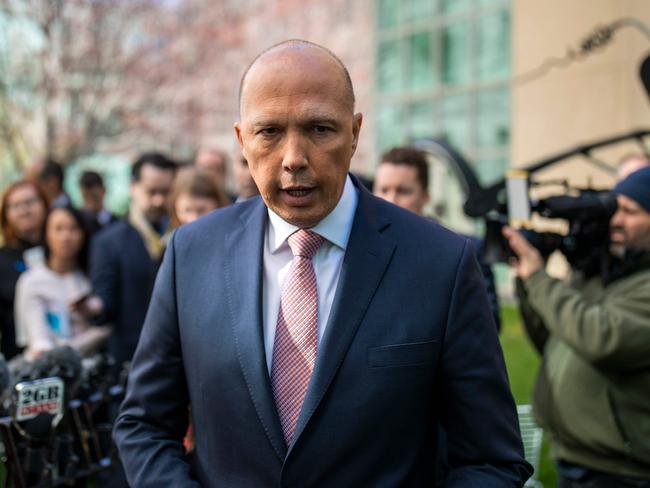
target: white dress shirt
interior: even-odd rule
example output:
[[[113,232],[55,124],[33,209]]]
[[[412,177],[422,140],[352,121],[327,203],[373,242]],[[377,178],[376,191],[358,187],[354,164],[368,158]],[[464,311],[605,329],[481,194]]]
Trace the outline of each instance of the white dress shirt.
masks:
[[[339,279],[342,263],[349,238],[358,201],[357,191],[348,174],[341,197],[335,208],[322,220],[310,230],[322,236],[326,239],[312,259],[317,281],[318,299],[318,341],[320,345],[331,310]],[[272,210],[268,208],[268,222],[265,235],[264,252],[263,303],[263,316],[264,338],[267,367],[270,375],[272,362],[274,341],[280,304],[281,292],[291,267],[293,255],[286,239],[299,228],[285,221]]]

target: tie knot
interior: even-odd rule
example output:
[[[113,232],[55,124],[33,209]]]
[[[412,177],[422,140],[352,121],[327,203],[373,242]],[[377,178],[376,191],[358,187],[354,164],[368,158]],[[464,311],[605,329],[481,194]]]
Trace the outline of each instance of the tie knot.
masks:
[[[288,237],[288,243],[294,256],[300,256],[311,260],[315,254],[325,240],[322,236],[311,231],[300,229]]]

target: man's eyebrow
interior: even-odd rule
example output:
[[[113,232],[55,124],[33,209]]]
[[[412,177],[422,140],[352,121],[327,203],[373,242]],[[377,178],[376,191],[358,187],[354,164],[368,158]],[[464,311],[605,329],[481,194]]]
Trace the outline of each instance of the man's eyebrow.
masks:
[[[299,123],[302,125],[327,125],[339,127],[341,123],[339,119],[329,114],[325,113],[311,112],[307,112],[299,117]]]
[[[340,121],[335,117],[325,114],[306,114],[299,117],[298,122],[301,125],[329,125],[337,127],[341,125]],[[251,122],[251,126],[254,128],[273,126],[283,124],[280,119],[268,117],[259,117],[261,118],[255,119]]]
[[[333,117],[325,115],[311,115],[306,117],[305,116],[303,123],[308,124],[316,124],[333,125],[337,126],[340,125],[340,121]]]
[[[251,126],[256,128],[261,127],[265,127],[277,125],[280,123],[277,119],[271,118],[261,117],[256,119],[255,119],[251,122]]]

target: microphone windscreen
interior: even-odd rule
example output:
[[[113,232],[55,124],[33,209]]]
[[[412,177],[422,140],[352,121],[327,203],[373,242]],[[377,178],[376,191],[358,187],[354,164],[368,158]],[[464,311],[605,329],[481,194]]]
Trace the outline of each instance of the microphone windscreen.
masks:
[[[79,353],[69,346],[61,346],[50,350],[34,361],[32,368],[35,375],[34,379],[49,377],[58,377],[64,380],[68,398],[74,397],[74,390],[82,374],[82,359]]]

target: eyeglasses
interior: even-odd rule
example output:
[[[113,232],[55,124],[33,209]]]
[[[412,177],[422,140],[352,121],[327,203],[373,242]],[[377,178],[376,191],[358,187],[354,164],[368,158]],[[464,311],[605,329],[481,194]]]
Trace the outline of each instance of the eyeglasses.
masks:
[[[7,204],[7,211],[16,211],[22,208],[28,208],[32,207],[40,202],[40,200],[36,198],[31,198],[26,200],[10,203]]]

